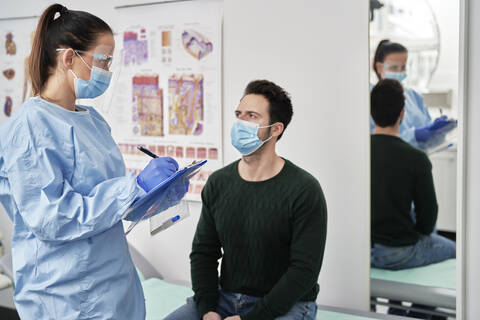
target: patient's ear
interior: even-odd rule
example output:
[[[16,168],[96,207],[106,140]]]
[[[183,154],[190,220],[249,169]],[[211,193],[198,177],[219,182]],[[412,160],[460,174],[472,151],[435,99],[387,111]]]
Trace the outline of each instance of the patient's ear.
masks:
[[[277,137],[281,134],[283,133],[284,129],[284,124],[281,122],[277,122],[272,126],[271,135],[275,137]]]
[[[404,118],[405,112],[405,108],[403,108],[399,116],[399,122],[397,123],[401,124]]]

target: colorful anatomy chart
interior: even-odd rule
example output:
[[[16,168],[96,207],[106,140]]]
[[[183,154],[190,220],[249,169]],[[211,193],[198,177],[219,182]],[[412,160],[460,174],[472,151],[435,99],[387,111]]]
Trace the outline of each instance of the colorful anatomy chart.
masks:
[[[205,0],[147,5],[117,9],[118,20],[122,22],[122,29],[116,30],[116,46],[112,68],[114,74],[111,85],[104,97],[97,99],[95,104],[111,126],[113,137],[117,142],[124,157],[128,172],[139,173],[151,159],[136,149],[141,144],[159,156],[169,156],[175,158],[182,167],[196,160],[208,159],[208,162],[191,182],[189,191],[186,197],[189,200],[200,200],[200,194],[209,175],[215,170],[223,167],[222,150],[221,77],[222,41],[221,35],[222,15],[221,1]]]
[[[27,18],[23,19],[5,19],[0,22],[0,118],[0,124],[11,116],[31,94],[31,87],[27,76],[28,68],[27,64],[37,20],[36,18]]]

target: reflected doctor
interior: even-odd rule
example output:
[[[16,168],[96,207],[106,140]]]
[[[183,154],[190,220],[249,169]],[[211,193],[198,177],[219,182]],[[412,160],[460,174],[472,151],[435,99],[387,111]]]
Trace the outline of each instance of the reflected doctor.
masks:
[[[442,142],[445,134],[456,126],[456,121],[448,120],[446,116],[439,117],[432,122],[432,119],[421,95],[413,89],[404,87],[405,103],[405,115],[400,127],[400,137],[405,141],[416,147],[425,148],[435,146]],[[402,83],[407,77],[406,67],[408,56],[408,50],[401,44],[387,40],[383,40],[378,44],[374,57],[373,68],[379,80],[386,79],[393,79]],[[373,132],[374,124],[371,120],[371,130]]]

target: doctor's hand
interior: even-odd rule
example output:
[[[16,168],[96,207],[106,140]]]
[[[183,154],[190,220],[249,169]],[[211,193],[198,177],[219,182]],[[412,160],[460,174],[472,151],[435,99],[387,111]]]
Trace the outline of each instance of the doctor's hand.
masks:
[[[225,318],[225,320],[241,320],[241,317],[237,315],[236,315],[234,316],[233,316]]]
[[[424,143],[438,135],[444,134],[452,129],[456,127],[457,122],[454,120],[448,120],[446,115],[433,120],[435,121],[432,124],[425,127],[421,128],[415,130],[415,137],[418,143]]]
[[[202,320],[222,320],[221,316],[218,313],[214,312],[209,312],[205,314],[202,318]]]
[[[178,164],[173,158],[167,157],[153,158],[144,169],[140,173],[137,177],[137,181],[138,185],[148,193],[151,190],[178,170]]]

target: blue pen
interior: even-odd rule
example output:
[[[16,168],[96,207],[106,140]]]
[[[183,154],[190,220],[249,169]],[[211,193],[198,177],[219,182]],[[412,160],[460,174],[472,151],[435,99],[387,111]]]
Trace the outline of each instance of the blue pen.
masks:
[[[180,215],[176,215],[176,216],[164,222],[158,229],[160,232],[160,230],[164,230],[171,226],[172,225],[176,222],[181,219]]]

